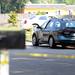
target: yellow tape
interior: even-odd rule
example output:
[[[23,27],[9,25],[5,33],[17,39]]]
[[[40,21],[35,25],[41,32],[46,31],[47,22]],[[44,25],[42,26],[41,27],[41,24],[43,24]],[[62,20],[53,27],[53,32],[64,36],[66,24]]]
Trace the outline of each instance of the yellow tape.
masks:
[[[33,56],[38,57],[44,56],[42,54],[36,53],[32,53],[29,55]]]
[[[39,57],[43,57],[56,58],[60,58],[71,59],[75,59],[75,55],[69,55],[57,54],[47,54],[35,53],[19,53],[15,55],[18,56],[26,56]]]

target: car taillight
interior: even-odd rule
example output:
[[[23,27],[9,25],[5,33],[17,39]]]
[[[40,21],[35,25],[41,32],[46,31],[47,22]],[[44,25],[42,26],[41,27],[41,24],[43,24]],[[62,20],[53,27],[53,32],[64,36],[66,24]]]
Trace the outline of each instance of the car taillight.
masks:
[[[63,34],[63,33],[62,29],[61,31],[58,31],[58,34]]]
[[[69,35],[71,33],[67,31],[63,33],[66,35]]]
[[[25,20],[24,23],[25,25],[27,22],[27,20]]]
[[[70,35],[68,34],[74,33],[74,31],[70,29],[65,29],[64,32],[65,35]]]
[[[61,30],[57,33],[62,34],[66,34],[66,35],[71,33],[71,31],[66,29],[62,30]]]

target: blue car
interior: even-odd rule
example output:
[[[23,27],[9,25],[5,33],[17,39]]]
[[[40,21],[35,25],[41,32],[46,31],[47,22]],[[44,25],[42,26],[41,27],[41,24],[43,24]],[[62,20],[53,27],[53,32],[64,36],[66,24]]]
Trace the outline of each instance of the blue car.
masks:
[[[35,27],[37,27],[35,31],[33,32],[32,37],[32,42],[33,46],[39,46],[39,44],[49,44],[50,47],[53,48],[57,46],[59,44],[63,46],[61,47],[65,47],[67,45],[75,45],[75,20],[70,19],[66,19],[60,18],[61,19],[57,18],[53,18],[49,20],[42,24],[44,25],[40,26],[37,24],[36,23],[37,26]]]

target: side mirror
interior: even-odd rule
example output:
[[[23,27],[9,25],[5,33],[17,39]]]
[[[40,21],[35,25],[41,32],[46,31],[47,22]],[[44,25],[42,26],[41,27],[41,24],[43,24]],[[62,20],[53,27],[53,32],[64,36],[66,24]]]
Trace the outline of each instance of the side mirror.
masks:
[[[41,25],[40,27],[39,24],[35,23],[31,25],[33,25],[33,26],[39,29],[42,29]]]
[[[42,29],[42,27],[38,25],[37,27],[38,29]]]

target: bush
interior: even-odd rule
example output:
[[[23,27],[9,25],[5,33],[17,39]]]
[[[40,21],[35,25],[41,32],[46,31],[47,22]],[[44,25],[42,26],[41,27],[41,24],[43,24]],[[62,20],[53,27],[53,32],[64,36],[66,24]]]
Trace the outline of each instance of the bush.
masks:
[[[15,11],[11,11],[9,15],[8,23],[12,23],[13,26],[16,26],[17,20],[17,15]]]

